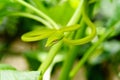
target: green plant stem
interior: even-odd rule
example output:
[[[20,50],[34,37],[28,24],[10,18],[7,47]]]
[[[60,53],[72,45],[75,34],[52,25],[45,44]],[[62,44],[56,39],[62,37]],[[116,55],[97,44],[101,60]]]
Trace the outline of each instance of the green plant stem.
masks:
[[[52,24],[54,28],[59,29],[59,26],[49,17],[41,11],[28,3],[23,0],[17,0],[17,2],[23,5],[37,13],[37,14],[47,20]]]
[[[67,25],[68,26],[72,24],[74,24],[78,22],[80,18],[82,9],[83,4],[85,0],[80,0],[79,6],[78,7],[74,13],[74,14],[71,18]],[[79,14],[78,15],[78,13],[79,13]]]
[[[41,23],[42,23],[49,28],[53,28],[53,26],[51,26],[51,24],[47,21],[43,19],[38,16],[33,15],[29,13],[20,12],[14,13],[13,13],[9,15],[16,16],[20,16],[25,17],[36,20],[37,21]]]
[[[71,79],[69,75],[70,72],[73,66],[73,64],[77,56],[80,46],[72,46],[72,48],[70,50],[68,54],[66,54],[66,57],[64,62],[63,65],[59,79],[60,80],[70,80]],[[86,26],[84,22],[84,18],[83,17],[80,23],[80,24],[82,27],[80,28],[83,28],[79,30],[75,36],[75,39],[82,38],[84,36],[84,32],[86,28]],[[88,14],[90,15],[88,16],[91,16],[94,6],[94,4],[92,4],[92,5],[88,7],[90,8],[85,10],[89,10],[92,12]],[[83,2],[85,3],[88,1]],[[68,61],[68,59],[69,59],[69,60]]]
[[[42,77],[49,66],[52,62],[54,58],[56,55],[56,54],[61,47],[63,42],[61,41],[58,42],[58,43],[52,46],[45,61],[44,61],[38,69],[39,72],[40,70],[40,75],[39,79],[42,80]]]
[[[81,16],[82,7],[84,3],[85,0],[81,0],[78,6],[78,7],[71,18],[67,24],[67,26],[73,25],[77,23],[78,23],[79,20]],[[66,38],[69,34],[69,32],[68,32],[65,34]]]
[[[85,63],[94,50],[107,38],[114,30],[114,28],[112,27],[106,31],[94,45],[88,49],[88,50],[83,57],[78,63],[78,65],[76,65],[76,67],[70,72],[70,76],[71,78],[75,76],[75,75],[79,70],[81,66]]]
[[[72,69],[74,61],[78,53],[80,46],[72,46],[69,51],[66,55],[65,58],[61,71],[59,78],[59,80],[69,80],[70,79],[69,76],[70,70]],[[75,34],[75,39],[82,38],[83,37],[83,33],[85,29],[86,24],[85,26],[84,21],[82,18],[80,26],[81,25],[82,26],[81,29],[78,30],[76,36]]]
[[[42,2],[43,1],[37,0],[31,0],[29,1],[31,5],[32,5],[38,9],[45,13],[49,13],[47,11],[47,9]]]

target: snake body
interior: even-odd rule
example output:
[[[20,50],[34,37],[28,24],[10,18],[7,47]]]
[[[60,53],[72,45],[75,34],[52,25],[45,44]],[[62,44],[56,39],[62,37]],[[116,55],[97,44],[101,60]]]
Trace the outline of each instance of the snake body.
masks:
[[[86,14],[84,10],[83,11],[83,18],[86,23],[91,30],[91,34],[85,37],[85,38],[73,40],[69,39],[66,37],[65,38],[64,32],[68,32],[76,30],[80,28],[80,25],[77,24],[61,28],[56,30],[57,29],[48,29],[44,28],[39,30],[35,30],[27,33],[25,34],[21,37],[23,41],[29,42],[32,41],[36,41],[41,40],[45,38],[48,38],[46,45],[46,46],[50,46],[57,42],[61,40],[64,40],[62,41],[68,44],[75,45],[79,45],[84,44],[91,41],[95,36],[96,34],[96,30],[95,26],[91,21]]]
[[[84,38],[75,40],[71,40],[66,38],[63,38],[63,41],[66,43],[74,45],[79,45],[84,44],[91,41],[95,36],[96,34],[96,27],[95,26],[91,21],[86,14],[84,10],[83,11],[83,18],[86,23],[88,26],[88,28],[89,26],[91,30],[91,34]]]

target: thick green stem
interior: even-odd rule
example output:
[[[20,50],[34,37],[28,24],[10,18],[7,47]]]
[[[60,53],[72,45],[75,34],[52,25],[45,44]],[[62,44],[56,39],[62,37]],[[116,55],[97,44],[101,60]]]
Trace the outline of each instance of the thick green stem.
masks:
[[[15,13],[13,13],[9,15],[16,16],[20,16],[25,17],[36,20],[37,21],[41,23],[42,23],[49,28],[53,28],[53,25],[52,27],[50,23],[49,25],[49,22],[43,19],[38,16],[33,15],[29,13],[19,12]]]
[[[63,42],[61,41],[58,42],[58,43],[52,46],[50,50],[46,59],[39,68],[38,71],[40,71],[40,75],[39,79],[41,80],[42,78],[42,77],[49,66],[52,62],[54,58],[56,55],[56,54],[61,47]]]
[[[73,66],[73,64],[78,53],[78,51],[80,47],[81,46],[72,46],[72,49],[71,47],[70,51],[66,56],[66,58],[63,65],[59,79],[60,80],[70,80],[71,78],[69,75],[70,72]],[[81,22],[80,26],[81,25],[83,29],[80,29],[76,35],[75,38],[76,39],[80,38],[84,36],[84,30],[86,26],[84,22],[84,20],[85,20],[87,19],[82,18]],[[93,7],[90,7],[89,10],[93,11]],[[91,17],[91,13],[92,13],[91,11],[90,15]],[[86,21],[90,22],[89,21],[89,20]],[[94,6],[93,4],[92,6]],[[86,2],[87,2],[87,1],[86,0]],[[88,10],[88,9],[87,8],[87,10]],[[92,27],[92,26],[91,25],[91,27]],[[68,61],[68,59],[69,59],[69,60]]]
[[[78,51],[80,47],[81,46],[72,46],[67,54],[66,54],[64,62],[62,68],[59,78],[59,80],[70,80],[69,75],[71,69],[72,69],[74,61],[78,53]],[[82,38],[83,36],[83,35],[85,28],[86,24],[85,26],[84,21],[82,18],[80,26],[81,25],[82,26],[81,29],[78,30],[75,36],[75,39]],[[68,59],[69,59],[69,60],[68,61]],[[66,69],[66,67],[67,67],[67,68]]]
[[[85,0],[81,0],[78,7],[73,15],[67,25],[67,26],[77,23],[80,18],[81,14],[82,8],[84,1]]]
[[[57,29],[59,29],[59,26],[49,17],[41,11],[28,3],[22,0],[18,0],[16,1],[23,5],[37,13],[37,14],[50,22],[53,26],[54,27]]]

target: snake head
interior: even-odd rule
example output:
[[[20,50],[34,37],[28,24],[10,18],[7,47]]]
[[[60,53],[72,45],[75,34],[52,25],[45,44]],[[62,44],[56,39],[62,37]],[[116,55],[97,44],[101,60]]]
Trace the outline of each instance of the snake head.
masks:
[[[49,37],[48,38],[47,42],[46,43],[45,47],[47,47],[51,46],[56,43],[62,39],[63,39],[64,35],[62,32],[58,31],[57,31]]]

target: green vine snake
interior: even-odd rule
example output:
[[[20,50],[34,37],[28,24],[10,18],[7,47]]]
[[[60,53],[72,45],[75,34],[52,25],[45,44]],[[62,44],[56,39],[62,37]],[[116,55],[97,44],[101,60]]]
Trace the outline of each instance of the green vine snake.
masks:
[[[23,41],[29,42],[32,41],[36,41],[41,40],[45,38],[49,38],[48,39],[45,46],[50,46],[54,44],[60,40],[64,40],[62,41],[68,44],[75,45],[79,45],[84,44],[90,41],[94,38],[96,34],[96,30],[95,26],[91,21],[86,14],[86,11],[85,13],[84,8],[82,14],[83,12],[83,18],[86,23],[88,26],[89,27],[91,28],[91,34],[85,37],[85,38],[73,40],[69,39],[66,37],[65,38],[64,32],[68,32],[76,30],[81,27],[80,26],[79,24],[78,26],[78,24],[65,27],[61,28],[58,30],[54,29],[50,29],[44,28],[38,30],[34,30],[25,34],[21,37]]]

